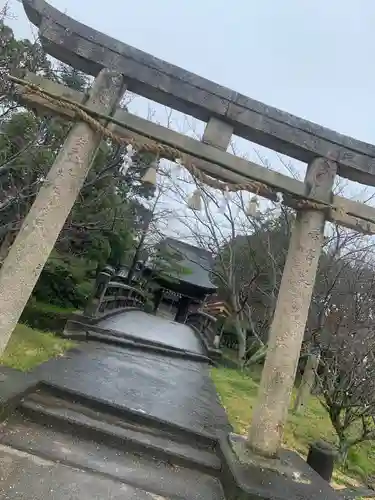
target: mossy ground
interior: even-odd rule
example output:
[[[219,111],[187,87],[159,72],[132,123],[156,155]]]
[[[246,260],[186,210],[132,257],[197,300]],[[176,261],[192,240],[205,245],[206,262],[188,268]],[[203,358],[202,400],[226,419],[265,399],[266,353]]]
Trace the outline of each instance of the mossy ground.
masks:
[[[4,354],[0,358],[0,364],[4,365],[24,371],[28,371],[51,358],[63,355],[66,350],[74,346],[74,342],[60,338],[52,333],[36,330],[20,323],[14,331]]]

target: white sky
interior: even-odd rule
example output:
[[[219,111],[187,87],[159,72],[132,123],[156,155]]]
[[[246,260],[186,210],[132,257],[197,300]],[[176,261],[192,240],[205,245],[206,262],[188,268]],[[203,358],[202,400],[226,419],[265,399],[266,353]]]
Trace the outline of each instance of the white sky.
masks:
[[[119,0],[94,1],[52,0],[51,4],[82,22],[136,47],[262,101],[368,142],[375,142],[373,118],[375,111],[374,87],[375,71],[373,60],[375,45],[375,3],[371,0],[316,0],[309,2],[302,0],[285,0],[278,2],[271,0],[235,0],[231,2],[220,0],[179,0],[169,0],[126,2]],[[11,25],[18,36],[30,36],[30,27],[21,5],[14,0],[9,2],[17,18]]]
[[[51,4],[80,21],[138,48],[261,101],[367,142],[375,143],[375,99],[374,95],[375,67],[373,60],[375,45],[375,2],[371,0],[315,0],[311,2],[300,0],[245,0],[234,0],[230,2],[222,0],[182,0],[178,2],[169,0],[125,2],[118,0],[95,1],[51,0]],[[15,0],[10,0],[10,7],[16,18],[9,23],[18,37],[30,37],[31,27],[23,11],[22,5]],[[252,145],[239,139],[238,144],[240,151],[254,157]],[[276,170],[283,169],[274,154],[266,152],[266,156]],[[138,100],[131,110],[144,115],[147,107]],[[174,126],[187,132],[185,123],[178,117]],[[346,193],[355,197],[359,187],[350,185]],[[163,112],[157,108],[157,119],[163,121]],[[304,170],[295,162],[302,175]],[[198,123],[198,134],[202,130]]]

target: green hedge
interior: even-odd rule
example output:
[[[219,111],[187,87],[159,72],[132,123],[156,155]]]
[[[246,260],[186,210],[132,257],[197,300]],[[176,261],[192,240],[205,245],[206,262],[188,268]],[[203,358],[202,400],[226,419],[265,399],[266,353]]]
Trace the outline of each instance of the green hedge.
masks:
[[[68,255],[60,254],[54,251],[48,260],[43,270],[33,291],[32,297],[34,302],[58,306],[60,308],[83,308],[86,304],[89,297],[95,285],[95,265],[85,259]]]
[[[20,322],[38,330],[55,332],[59,333],[63,332],[66,322],[75,309],[68,309],[48,304],[32,301],[26,307],[21,316]]]

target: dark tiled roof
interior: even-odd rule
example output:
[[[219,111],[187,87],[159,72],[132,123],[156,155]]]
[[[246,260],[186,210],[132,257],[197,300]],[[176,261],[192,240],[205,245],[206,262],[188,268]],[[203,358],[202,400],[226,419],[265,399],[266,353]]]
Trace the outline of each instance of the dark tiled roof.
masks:
[[[172,272],[171,277],[176,278],[183,282],[212,291],[215,291],[217,287],[212,283],[210,276],[210,269],[212,269],[213,263],[213,259],[210,252],[202,248],[196,247],[181,241],[168,237],[159,244],[159,249],[172,253],[179,256],[178,264],[182,269],[186,269],[190,272],[182,272],[180,273]]]

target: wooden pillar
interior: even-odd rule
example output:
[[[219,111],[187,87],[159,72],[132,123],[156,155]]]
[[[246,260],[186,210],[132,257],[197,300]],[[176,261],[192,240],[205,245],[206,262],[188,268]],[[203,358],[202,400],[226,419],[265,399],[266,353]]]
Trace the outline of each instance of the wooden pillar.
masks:
[[[4,350],[50,254],[69,213],[85,180],[102,139],[102,134],[95,131],[85,122],[79,122],[73,126],[30,210],[0,271],[0,355]],[[125,89],[122,75],[109,70],[102,70],[93,83],[87,104],[92,110],[111,115],[122,96]]]
[[[191,301],[190,297],[182,296],[179,300],[175,317],[175,321],[180,323],[184,323],[186,319]]]
[[[326,216],[323,210],[298,210],[294,227],[291,235],[288,253],[281,283],[275,312],[269,335],[268,349],[260,385],[257,405],[254,411],[247,443],[253,451],[267,457],[276,456],[280,448],[284,427],[287,417],[301,347],[323,242],[325,220]],[[326,202],[331,202],[331,193],[337,167],[336,163],[319,158],[309,164],[305,178],[306,196],[311,195]]]
[[[154,313],[157,313],[159,307],[163,297],[164,291],[162,288],[159,288],[159,289],[155,291],[154,296],[154,310],[153,308]]]
[[[92,295],[89,299],[84,311],[84,315],[87,316],[95,317],[99,310],[101,303],[104,298],[108,285],[112,278],[114,273],[110,269],[106,268],[98,274],[96,279],[95,288]]]

